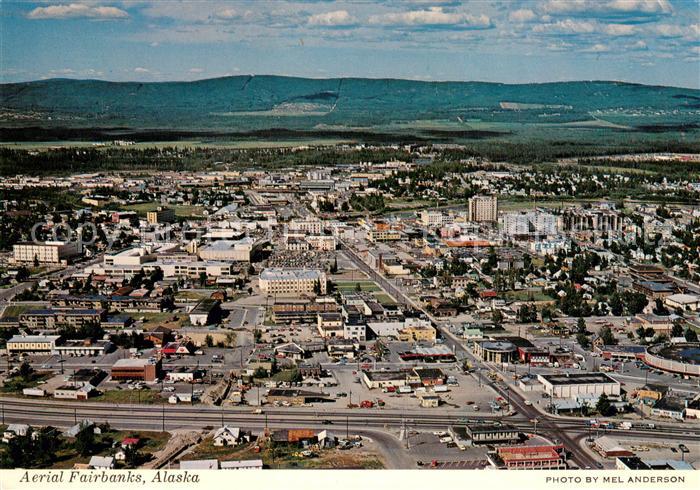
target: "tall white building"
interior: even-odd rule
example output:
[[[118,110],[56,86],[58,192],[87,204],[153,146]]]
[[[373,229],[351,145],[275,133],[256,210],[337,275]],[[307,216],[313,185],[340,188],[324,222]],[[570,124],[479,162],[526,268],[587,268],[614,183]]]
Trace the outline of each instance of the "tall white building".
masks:
[[[80,254],[80,242],[48,241],[46,242],[38,242],[34,243],[30,242],[17,244],[13,245],[13,260],[17,263],[30,263],[36,261],[41,264],[58,264],[66,262],[69,258]]]
[[[556,235],[558,231],[558,217],[552,214],[537,212],[529,212],[525,213],[511,213],[503,215],[499,220],[499,224],[503,233],[509,237],[522,237],[545,236]]]

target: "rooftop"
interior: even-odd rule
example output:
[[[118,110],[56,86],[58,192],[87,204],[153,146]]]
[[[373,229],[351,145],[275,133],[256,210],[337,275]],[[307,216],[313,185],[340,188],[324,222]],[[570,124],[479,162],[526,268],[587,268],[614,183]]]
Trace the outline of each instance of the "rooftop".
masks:
[[[606,383],[620,384],[616,380],[604,373],[568,373],[566,374],[543,374],[537,375],[542,379],[553,385],[580,384],[608,384]]]

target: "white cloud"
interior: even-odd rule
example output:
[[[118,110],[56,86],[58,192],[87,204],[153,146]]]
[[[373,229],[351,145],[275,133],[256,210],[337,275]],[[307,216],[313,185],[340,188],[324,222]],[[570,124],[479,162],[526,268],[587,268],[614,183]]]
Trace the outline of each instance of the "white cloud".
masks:
[[[369,20],[370,24],[382,25],[411,26],[443,26],[485,28],[491,27],[491,21],[489,17],[484,14],[478,15],[473,15],[465,13],[453,12],[445,12],[442,7],[432,7],[428,10],[410,11],[398,13],[390,13],[370,16]]]
[[[663,37],[681,37],[687,34],[688,30],[682,26],[671,24],[660,24],[650,27],[651,31],[656,34]]]
[[[308,25],[319,26],[346,26],[355,24],[357,22],[355,18],[345,10],[322,13],[310,16],[308,20]]]
[[[666,15],[673,12],[673,8],[668,0],[613,0],[606,2],[599,0],[549,0],[544,4],[543,8],[545,12],[553,14],[583,14],[592,16],[603,14],[615,15],[624,14]]]
[[[106,6],[94,6],[75,3],[64,5],[53,5],[45,7],[37,7],[27,14],[28,19],[63,19],[80,18],[103,19],[119,19],[128,18],[129,14],[125,11],[116,7]]]
[[[59,75],[72,75],[76,73],[76,71],[72,69],[68,68],[63,68],[65,69],[52,70],[51,69],[49,73],[54,76]]]
[[[556,32],[575,34],[586,34],[595,32],[597,27],[595,22],[574,20],[572,19],[564,19],[566,20],[561,20],[554,23],[536,25],[532,30],[537,33]]]
[[[509,14],[509,20],[513,22],[520,23],[524,23],[529,22],[537,18],[536,14],[532,10],[528,9],[521,9],[513,11]]]
[[[136,73],[150,73],[150,70],[146,68],[142,67],[137,67],[132,70]]]
[[[642,40],[638,40],[630,46],[631,49],[636,50],[646,50],[649,48],[648,47],[646,42]]]
[[[603,44],[597,43],[590,47],[581,50],[582,52],[593,53],[602,53],[609,52],[610,48],[607,46]]]
[[[573,44],[561,41],[562,42],[551,43],[547,45],[547,49],[550,51],[566,51],[571,50],[574,46]]]
[[[607,34],[613,36],[629,36],[633,35],[638,32],[638,28],[634,25],[626,24],[608,24],[603,27],[603,31]]]
[[[656,13],[662,13],[667,14],[673,11],[671,4],[666,0],[612,0],[608,5],[609,9],[617,11],[624,12]]]
[[[196,74],[205,72],[204,71],[204,69],[200,68],[191,68],[187,71],[190,73]]]
[[[238,15],[237,11],[231,8],[229,8],[215,13],[214,16],[219,19],[225,20],[229,20],[238,17]]]

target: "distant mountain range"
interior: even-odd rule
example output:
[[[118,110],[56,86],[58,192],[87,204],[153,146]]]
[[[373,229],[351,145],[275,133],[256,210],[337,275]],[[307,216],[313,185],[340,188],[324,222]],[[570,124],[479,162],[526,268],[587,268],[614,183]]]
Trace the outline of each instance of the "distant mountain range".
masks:
[[[389,79],[311,79],[274,76],[237,76],[189,82],[166,82],[152,83],[57,79],[0,85],[0,124],[3,140],[74,137],[84,131],[93,138],[95,129],[100,134],[122,134],[165,131],[183,136],[200,133],[213,135],[278,133],[335,136],[378,133],[412,135],[425,138],[468,139],[497,137],[518,138],[550,134],[570,138],[584,130],[588,134],[618,133],[677,134],[698,133],[700,116],[700,90],[603,81],[589,81],[515,85],[475,82],[429,82]]]

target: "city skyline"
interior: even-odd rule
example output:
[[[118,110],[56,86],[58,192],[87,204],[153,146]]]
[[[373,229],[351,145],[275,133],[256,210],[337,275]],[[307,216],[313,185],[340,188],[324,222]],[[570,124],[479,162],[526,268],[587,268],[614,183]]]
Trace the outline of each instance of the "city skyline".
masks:
[[[555,0],[544,2],[337,2],[306,1],[258,3],[244,1],[168,2],[123,1],[2,2],[2,83],[52,78],[79,78],[146,82],[201,79],[248,74],[269,74],[315,78],[353,77],[418,79],[427,81],[466,80],[508,83],[533,83],[578,80],[616,80],[635,83],[700,88],[700,25],[697,1],[668,1],[616,0],[601,2]]]

